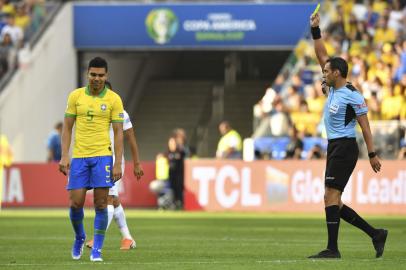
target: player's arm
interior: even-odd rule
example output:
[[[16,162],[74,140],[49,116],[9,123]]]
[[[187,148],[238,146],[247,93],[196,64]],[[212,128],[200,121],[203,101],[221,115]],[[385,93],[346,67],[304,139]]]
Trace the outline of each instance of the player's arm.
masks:
[[[320,22],[320,17],[318,13],[311,15],[310,20],[312,37],[314,41],[314,47],[317,58],[322,70],[324,69],[325,64],[329,58],[323,41],[321,37],[321,31],[319,26]]]
[[[356,118],[362,130],[363,135],[365,142],[366,143],[369,157],[369,159],[372,169],[376,172],[380,171],[381,165],[377,155],[376,155],[373,143],[372,133],[371,132],[369,122],[367,116],[367,114],[362,114],[364,115],[360,115]]]
[[[76,117],[65,116],[62,130],[61,139],[61,159],[59,165],[59,171],[63,173],[65,175],[69,174],[70,165],[69,154],[70,145],[72,136],[72,132],[73,126],[75,122]]]
[[[124,135],[126,139],[130,146],[130,149],[133,161],[133,170],[134,174],[138,180],[142,177],[144,173],[140,163],[138,148],[135,136],[134,128],[130,128],[124,131]]]
[[[116,181],[122,178],[122,169],[121,164],[122,166],[123,145],[123,123],[121,122],[112,122],[112,126],[114,134],[114,149],[115,161],[113,167],[113,181]]]

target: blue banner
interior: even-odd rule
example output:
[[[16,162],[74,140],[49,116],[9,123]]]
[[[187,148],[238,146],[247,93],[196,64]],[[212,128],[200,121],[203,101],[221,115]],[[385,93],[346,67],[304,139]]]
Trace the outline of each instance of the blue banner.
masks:
[[[74,43],[76,48],[81,49],[203,49],[260,48],[267,49],[291,49],[295,47],[299,40],[309,28],[309,18],[315,7],[316,3],[280,3],[258,4],[201,4],[197,4],[90,4],[74,4]]]

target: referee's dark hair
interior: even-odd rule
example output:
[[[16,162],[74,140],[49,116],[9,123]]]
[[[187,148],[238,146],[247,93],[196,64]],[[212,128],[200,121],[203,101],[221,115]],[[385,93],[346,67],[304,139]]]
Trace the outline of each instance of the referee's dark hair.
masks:
[[[105,68],[106,72],[108,71],[108,66],[107,62],[104,58],[98,57],[96,57],[91,60],[90,61],[88,66],[88,70],[93,67],[98,68]]]
[[[332,71],[337,70],[341,73],[340,74],[343,78],[347,78],[348,72],[348,65],[346,61],[343,58],[339,57],[331,57],[326,61],[330,63],[331,69]]]

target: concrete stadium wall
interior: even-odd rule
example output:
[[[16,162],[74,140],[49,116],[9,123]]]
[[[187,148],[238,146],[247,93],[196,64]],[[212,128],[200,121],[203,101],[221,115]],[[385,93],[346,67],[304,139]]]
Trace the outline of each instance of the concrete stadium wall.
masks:
[[[50,132],[57,121],[63,121],[63,117],[66,106],[66,100],[69,92],[76,88],[77,72],[77,58],[73,43],[72,5],[68,2],[64,6],[33,49],[29,51],[27,63],[22,65],[0,96],[0,132],[7,136],[13,150],[15,162],[38,162],[46,160],[46,140]]]

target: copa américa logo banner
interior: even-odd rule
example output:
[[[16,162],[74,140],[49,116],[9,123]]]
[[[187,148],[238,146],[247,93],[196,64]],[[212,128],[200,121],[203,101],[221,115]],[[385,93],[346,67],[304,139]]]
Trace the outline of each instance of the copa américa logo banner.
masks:
[[[143,49],[153,48],[158,49],[183,48],[187,49],[204,48],[212,48],[249,47],[274,49],[292,49],[308,30],[309,20],[309,15],[315,7],[315,3],[272,3],[264,4],[242,3],[215,4],[211,3],[187,4],[127,4],[123,3],[107,4],[86,4],[76,3],[74,7],[74,42],[77,49],[93,49],[97,48],[120,49],[124,48]]]
[[[303,212],[318,213],[324,211],[324,175],[325,161],[294,161],[290,160],[282,161],[260,161],[248,162],[228,160],[187,160],[185,168],[185,209],[190,210],[217,211],[284,212],[296,213]],[[380,214],[406,214],[406,170],[402,161],[386,161],[380,173],[374,173],[368,160],[360,160],[357,165],[346,187],[342,197],[343,201],[363,213]]]

